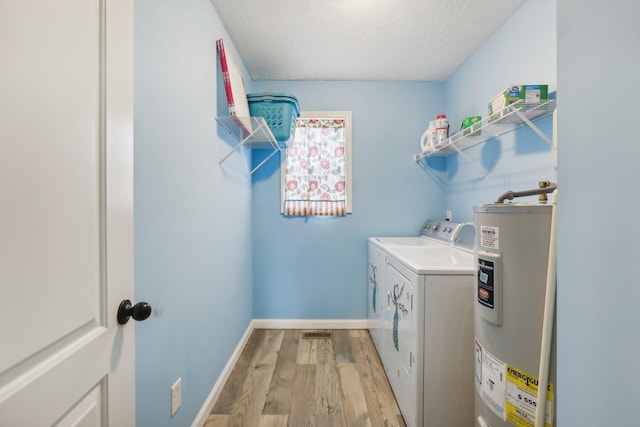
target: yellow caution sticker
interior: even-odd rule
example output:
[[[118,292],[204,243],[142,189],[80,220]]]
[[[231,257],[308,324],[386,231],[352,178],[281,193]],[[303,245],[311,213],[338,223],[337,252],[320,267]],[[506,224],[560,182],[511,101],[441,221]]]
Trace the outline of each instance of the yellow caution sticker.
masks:
[[[538,378],[507,364],[506,373],[506,389],[507,393],[506,410],[506,417],[509,422],[518,427],[534,427],[537,402]],[[545,427],[553,427],[553,384],[548,384],[547,390],[545,414]]]

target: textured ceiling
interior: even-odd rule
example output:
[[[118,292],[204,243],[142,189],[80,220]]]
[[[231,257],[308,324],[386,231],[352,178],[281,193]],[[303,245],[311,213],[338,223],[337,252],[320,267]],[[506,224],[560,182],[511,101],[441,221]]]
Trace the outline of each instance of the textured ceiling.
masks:
[[[253,80],[385,80],[444,81],[505,21],[527,0],[211,0]]]

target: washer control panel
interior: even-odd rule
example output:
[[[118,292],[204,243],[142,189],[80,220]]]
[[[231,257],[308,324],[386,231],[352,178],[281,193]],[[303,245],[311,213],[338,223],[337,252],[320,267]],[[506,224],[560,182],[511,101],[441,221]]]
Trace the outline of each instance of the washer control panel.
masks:
[[[427,220],[422,227],[420,235],[433,238],[447,242],[453,242],[459,229],[463,224],[444,220]]]

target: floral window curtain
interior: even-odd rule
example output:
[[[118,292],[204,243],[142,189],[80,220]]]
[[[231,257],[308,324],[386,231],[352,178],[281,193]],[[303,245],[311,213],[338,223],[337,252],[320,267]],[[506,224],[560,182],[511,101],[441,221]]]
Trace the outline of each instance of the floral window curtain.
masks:
[[[287,149],[284,203],[284,215],[295,216],[346,216],[346,190],[345,151],[345,121],[341,119],[327,119],[299,118],[297,122],[296,130],[292,146]]]

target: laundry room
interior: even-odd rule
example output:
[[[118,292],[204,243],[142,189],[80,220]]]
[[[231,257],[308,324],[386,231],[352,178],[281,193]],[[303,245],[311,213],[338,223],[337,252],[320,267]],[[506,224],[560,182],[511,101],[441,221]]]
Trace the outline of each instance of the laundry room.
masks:
[[[588,3],[580,0],[488,0],[430,1],[293,0],[101,0],[100,37],[109,37],[110,4],[129,11],[131,32],[131,207],[105,186],[100,188],[132,221],[130,254],[132,290],[121,303],[110,356],[102,361],[129,378],[121,426],[217,427],[209,417],[256,330],[269,332],[279,330],[310,331],[314,345],[321,346],[322,334],[333,330],[375,351],[402,416],[399,427],[519,427],[636,426],[640,311],[640,284],[632,263],[639,257],[637,221],[640,147],[636,131],[640,30],[640,3],[627,0]],[[349,157],[336,184],[346,197],[338,214],[293,214],[285,209],[286,156],[294,135],[277,141],[270,132],[253,146],[244,139],[266,123],[232,111],[227,66],[235,70],[241,98],[282,96],[295,100],[295,119],[339,118],[349,144],[337,151]],[[81,405],[29,414],[23,409],[32,379],[45,356],[25,356],[19,364],[12,353],[0,358],[0,425],[40,425],[61,425],[83,411]],[[339,37],[303,35],[306,25],[285,26],[277,19],[309,19],[308,10],[331,15],[337,23],[362,13],[358,26],[351,34],[359,48],[340,57]],[[101,408],[95,425],[113,425],[117,403],[109,388],[122,380],[90,380],[98,387],[77,399],[95,398]],[[0,292],[0,331],[12,339],[13,318],[24,313],[12,302],[33,297],[24,281],[24,291]],[[439,33],[407,32],[426,3],[435,15],[459,14],[459,21]],[[82,321],[72,334],[34,348],[58,363],[69,340],[90,322]],[[312,416],[305,425],[378,425],[364,413],[335,424]],[[109,78],[121,75],[100,59],[100,94],[109,93]],[[135,330],[135,358],[118,364],[118,353]],[[271,31],[283,36],[282,45],[267,49],[253,42]],[[269,387],[256,367],[246,383],[268,396]],[[4,259],[15,256],[8,223],[1,247]],[[7,183],[19,175],[13,160],[0,163]],[[505,287],[532,282],[541,292],[507,292]],[[425,54],[415,37],[434,37],[436,50]],[[8,186],[0,194],[10,207],[22,201]],[[500,347],[525,333],[533,338],[504,352]],[[294,426],[284,418],[268,417],[259,426]],[[516,103],[490,117],[495,99]],[[389,33],[403,35],[397,49],[384,43]],[[540,385],[547,385],[547,406],[539,410]],[[263,355],[271,367],[278,352],[270,348]],[[435,127],[446,122],[447,135],[440,140]],[[485,29],[474,18],[475,10],[487,18]],[[0,273],[2,281],[17,281],[18,274]],[[525,259],[512,260],[517,248],[525,248]],[[239,25],[264,16],[265,25]],[[239,414],[225,425],[246,425]],[[111,306],[99,318],[111,324]],[[534,91],[536,102],[523,101]],[[222,42],[228,63],[221,61]],[[5,16],[20,15],[7,7]],[[9,147],[0,157],[11,159]],[[100,46],[108,57],[109,43]]]

